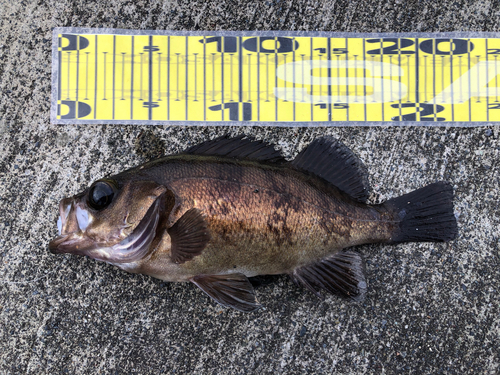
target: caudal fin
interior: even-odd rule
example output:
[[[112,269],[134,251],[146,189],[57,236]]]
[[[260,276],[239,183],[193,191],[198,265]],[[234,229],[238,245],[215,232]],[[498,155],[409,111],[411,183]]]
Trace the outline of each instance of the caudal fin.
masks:
[[[453,188],[448,182],[437,182],[424,187],[402,196],[390,200],[385,203],[386,207],[394,211],[396,216],[400,221],[399,228],[393,236],[391,242],[395,243],[415,241],[435,241],[439,242],[452,240],[456,237],[458,232],[456,219],[453,210]]]

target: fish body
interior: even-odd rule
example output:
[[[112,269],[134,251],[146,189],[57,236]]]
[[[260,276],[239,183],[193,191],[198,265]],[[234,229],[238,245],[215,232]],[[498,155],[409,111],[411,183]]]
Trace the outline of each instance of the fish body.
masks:
[[[258,275],[290,273],[296,268],[349,246],[389,240],[393,231],[394,223],[389,212],[383,208],[360,204],[318,179],[312,178],[286,166],[218,158],[211,156],[180,155],[163,159],[154,172],[161,184],[169,188],[178,201],[166,224],[168,229],[191,209],[196,208],[204,214],[211,239],[201,253],[190,261],[178,264],[170,262],[170,246],[160,246],[152,257],[140,262],[138,272],[145,273],[167,281],[185,281],[197,274],[220,274],[238,271],[249,277]],[[170,263],[174,264],[167,273],[161,268]],[[164,231],[164,240],[168,241],[170,236]]]
[[[454,238],[457,230],[453,211],[451,187],[445,183],[437,183],[379,205],[366,204],[369,188],[364,168],[358,158],[344,145],[332,138],[317,139],[292,161],[285,161],[273,147],[260,142],[238,137],[215,139],[194,147],[181,154],[167,156],[96,182],[84,192],[60,202],[60,235],[48,245],[53,253],[67,252],[84,255],[113,264],[129,272],[146,274],[166,281],[191,281],[219,303],[244,311],[252,311],[259,307],[254,291],[247,278],[267,274],[290,274],[294,280],[317,294],[322,290],[361,299],[366,291],[364,264],[360,255],[345,248],[368,243],[393,243],[409,241],[444,241]]]

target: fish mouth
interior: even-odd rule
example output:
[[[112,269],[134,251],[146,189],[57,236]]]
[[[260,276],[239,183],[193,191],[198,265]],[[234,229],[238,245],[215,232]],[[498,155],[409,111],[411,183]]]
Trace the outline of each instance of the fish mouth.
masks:
[[[151,244],[155,238],[160,216],[160,204],[163,193],[153,202],[140,222],[130,235],[121,241],[113,245],[109,246],[105,243],[98,242],[86,235],[84,230],[80,229],[74,231],[66,234],[61,234],[49,243],[49,249],[53,254],[68,253],[76,255],[86,255],[94,259],[114,264],[117,263],[127,263],[134,262],[141,259],[147,255],[150,249]],[[74,211],[73,206],[68,209],[68,200],[62,200],[60,206],[60,216],[58,222],[58,228],[64,228],[69,215]]]

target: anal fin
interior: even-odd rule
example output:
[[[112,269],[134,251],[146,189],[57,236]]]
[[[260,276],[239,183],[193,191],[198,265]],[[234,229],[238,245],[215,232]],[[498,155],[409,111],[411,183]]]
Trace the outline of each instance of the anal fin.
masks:
[[[322,259],[317,262],[295,269],[291,275],[292,279],[297,283],[307,288],[319,297],[321,297],[320,290],[322,289],[333,294],[341,295],[356,300],[363,300],[367,288],[363,258],[357,253],[349,251],[337,253],[329,257]]]
[[[223,306],[230,307],[243,312],[253,312],[261,307],[256,298],[254,289],[246,276],[240,273],[223,275],[199,275],[189,279],[210,297]]]

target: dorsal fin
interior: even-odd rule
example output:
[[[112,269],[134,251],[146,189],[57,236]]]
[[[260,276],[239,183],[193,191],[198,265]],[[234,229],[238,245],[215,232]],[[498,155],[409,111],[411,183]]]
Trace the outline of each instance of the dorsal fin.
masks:
[[[359,202],[366,202],[370,189],[366,168],[358,157],[346,146],[334,138],[329,136],[316,139],[300,152],[292,162],[293,166],[298,169],[310,172],[326,180]]]
[[[190,148],[183,152],[185,154],[212,156],[218,156],[232,158],[258,161],[279,162],[283,162],[285,161],[279,151],[275,150],[273,146],[260,141],[255,140],[244,135],[234,137],[223,136],[215,139],[203,142]]]

